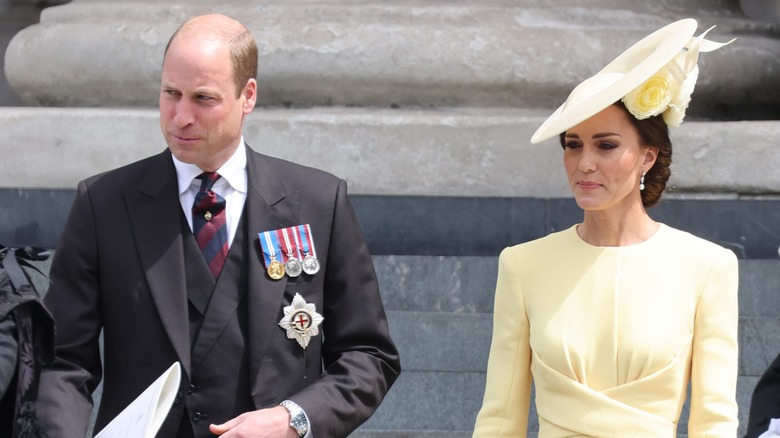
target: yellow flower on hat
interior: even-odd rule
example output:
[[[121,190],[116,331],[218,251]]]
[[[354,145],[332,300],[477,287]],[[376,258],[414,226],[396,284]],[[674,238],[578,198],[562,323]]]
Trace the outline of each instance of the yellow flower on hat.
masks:
[[[679,91],[670,102],[667,110],[663,114],[663,118],[668,127],[678,127],[684,119],[686,110],[690,102],[692,93],[693,93],[698,76],[699,71],[698,66],[695,66],[692,71],[688,73]]]
[[[670,103],[679,91],[679,87],[675,80],[666,72],[662,70],[651,77],[639,86],[630,92],[622,99],[627,109],[639,120],[647,119],[662,113],[667,109]]]

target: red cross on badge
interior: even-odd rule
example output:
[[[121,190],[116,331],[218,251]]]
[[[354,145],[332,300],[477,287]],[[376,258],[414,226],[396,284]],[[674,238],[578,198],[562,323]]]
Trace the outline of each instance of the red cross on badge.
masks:
[[[291,318],[291,325],[296,331],[300,333],[304,333],[308,330],[311,325],[311,317],[307,312],[303,311],[297,311]]]

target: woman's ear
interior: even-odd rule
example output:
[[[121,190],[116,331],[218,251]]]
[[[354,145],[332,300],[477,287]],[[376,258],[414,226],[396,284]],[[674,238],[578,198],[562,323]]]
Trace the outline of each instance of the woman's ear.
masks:
[[[644,152],[644,159],[642,165],[645,171],[649,170],[654,164],[658,156],[659,149],[656,147],[647,147]]]

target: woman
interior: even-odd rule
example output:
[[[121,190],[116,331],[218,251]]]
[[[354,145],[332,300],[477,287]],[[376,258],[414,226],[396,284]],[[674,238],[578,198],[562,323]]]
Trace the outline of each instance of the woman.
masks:
[[[565,170],[576,202],[584,212],[582,223],[538,240],[505,249],[500,256],[495,302],[494,329],[483,405],[477,417],[474,437],[525,436],[532,380],[535,386],[540,438],[582,436],[609,437],[674,437],[689,381],[691,385],[688,437],[735,437],[738,423],[735,397],[737,372],[737,259],[731,251],[653,220],[645,210],[658,202],[670,175],[671,153],[668,126],[679,126],[698,74],[697,54],[723,46],[700,37],[693,39],[697,21],[688,19],[666,26],[640,41],[597,74],[576,87],[562,106],[533,135],[534,144],[559,134]]]

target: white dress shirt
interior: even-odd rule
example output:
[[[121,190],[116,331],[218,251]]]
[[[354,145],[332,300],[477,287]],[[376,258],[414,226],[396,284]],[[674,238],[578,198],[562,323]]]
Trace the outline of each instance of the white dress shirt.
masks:
[[[221,176],[213,185],[212,190],[226,199],[225,213],[228,232],[228,246],[232,244],[245,203],[248,185],[246,168],[247,160],[245,143],[242,137],[236,150],[226,163],[218,169],[217,173]],[[180,201],[182,208],[191,230],[193,226],[192,215],[193,200],[200,189],[201,180],[196,178],[203,172],[197,165],[183,162],[172,156],[177,175]]]

